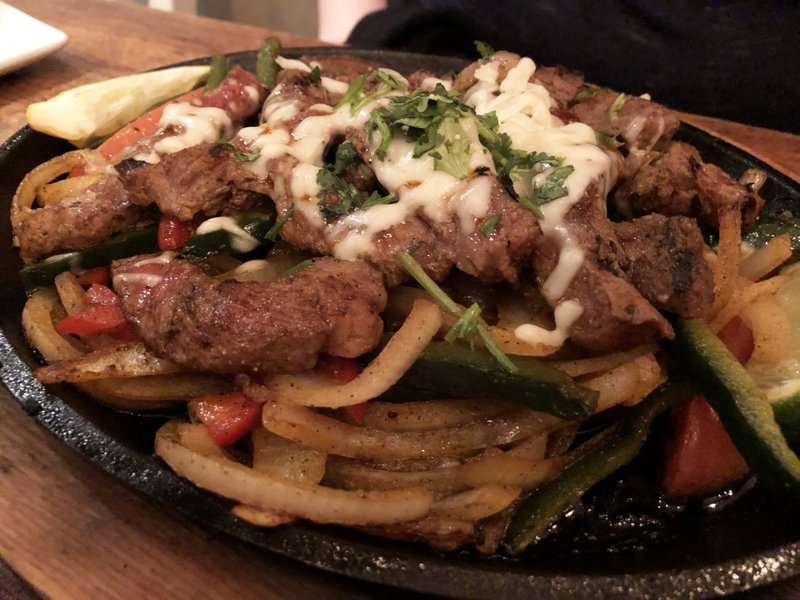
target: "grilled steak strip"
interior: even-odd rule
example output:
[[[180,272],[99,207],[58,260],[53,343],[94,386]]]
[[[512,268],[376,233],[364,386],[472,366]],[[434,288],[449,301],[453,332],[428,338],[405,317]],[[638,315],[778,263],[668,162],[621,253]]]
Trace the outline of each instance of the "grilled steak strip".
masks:
[[[143,164],[130,170],[120,169],[121,178],[133,205],[146,206],[155,203],[161,212],[185,221],[191,220],[195,215],[201,213],[211,217],[228,208],[246,209],[258,205],[258,196],[245,188],[256,183],[258,179],[251,171],[247,170],[229,147],[216,144],[200,144],[165,156],[159,163]]]
[[[591,185],[582,198],[567,211],[564,220],[570,230],[570,234],[584,252],[582,264],[561,297],[551,301],[552,306],[569,299],[577,300],[583,308],[583,313],[570,329],[569,335],[577,344],[587,348],[603,351],[615,351],[673,336],[674,332],[664,317],[625,279],[629,260],[605,215],[597,185]],[[558,264],[559,250],[554,240],[543,238],[531,260],[540,289]]]
[[[620,185],[613,195],[612,201],[618,212],[627,219],[653,213],[675,216],[682,215],[696,218],[704,224],[714,227],[718,225],[717,215],[720,208],[727,206],[741,206],[743,227],[750,227],[755,221],[764,201],[757,193],[738,183],[716,166],[704,162],[695,148],[685,143],[673,142],[664,154],[654,156],[629,179]]]
[[[169,255],[154,255],[121,260],[112,265],[114,288],[121,295],[123,312],[134,325],[145,343],[157,354],[194,368],[217,373],[239,373],[244,371],[266,373],[293,373],[313,368],[320,352],[353,358],[373,349],[384,330],[380,316],[387,300],[380,274],[364,263],[322,258],[301,271],[272,283],[215,281],[192,262],[172,259]]]
[[[79,250],[93,245],[118,232],[129,230],[152,221],[149,211],[132,203],[119,178],[112,174],[105,174],[76,196],[66,198],[59,204],[46,206],[32,211],[16,228],[15,233],[19,241],[21,257],[26,264],[34,262],[39,258],[57,251]]]
[[[619,94],[615,92],[600,92],[586,99],[571,105],[570,109],[580,121],[611,137],[621,134],[629,149],[660,149],[666,147],[679,127],[679,120],[673,112],[662,105],[636,96],[624,95],[624,100],[619,107]]]
[[[629,279],[640,293],[658,308],[689,318],[704,318],[709,314],[714,298],[712,269],[706,258],[707,248],[696,220],[685,217],[669,217],[653,214],[630,221],[614,224],[614,230],[630,261],[627,273]]]

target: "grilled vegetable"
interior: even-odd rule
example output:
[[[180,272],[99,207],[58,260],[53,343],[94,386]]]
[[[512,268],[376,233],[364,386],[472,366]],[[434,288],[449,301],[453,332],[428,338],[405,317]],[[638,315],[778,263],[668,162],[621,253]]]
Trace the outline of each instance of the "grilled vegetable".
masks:
[[[518,370],[512,374],[501,367],[488,351],[480,348],[471,349],[466,345],[444,342],[431,342],[412,366],[398,382],[402,385],[432,390],[438,393],[456,397],[463,396],[502,400],[506,400],[569,420],[583,420],[593,413],[596,406],[598,393],[575,383],[568,375],[531,357],[514,357]]]
[[[673,352],[680,355],[722,421],[735,444],[753,471],[763,480],[778,489],[800,494],[800,459],[788,446],[765,395],[744,368],[705,323],[699,320],[680,319],[675,322],[676,339],[672,347]]]
[[[157,225],[124,233],[112,237],[105,241],[89,248],[51,256],[21,270],[20,276],[26,292],[31,292],[40,287],[51,285],[57,274],[67,271],[78,273],[93,268],[107,265],[116,260],[140,254],[154,253],[160,251],[157,239]],[[240,244],[242,236],[236,229],[245,233],[258,245],[268,243],[266,235],[275,220],[274,212],[242,214],[234,220],[229,218],[227,229],[219,227],[207,232],[197,231],[179,252],[192,257],[202,258],[221,253],[234,253],[246,251]]]
[[[27,111],[28,124],[35,130],[68,140],[77,147],[84,147],[114,132],[152,107],[158,105],[199,85],[209,73],[209,66],[185,66],[120,77],[67,90],[47,101],[31,104]]]
[[[276,37],[272,36],[263,41],[257,56],[256,69],[256,74],[260,82],[267,88],[273,88],[276,83],[277,74],[280,69],[276,59],[280,54],[282,50],[282,46],[280,40]]]
[[[505,534],[504,542],[510,553],[519,554],[544,534],[549,526],[554,522],[588,490],[596,483],[607,477],[630,461],[638,454],[648,435],[653,419],[675,402],[692,395],[694,388],[686,378],[675,377],[629,411],[621,425],[611,431],[609,437],[598,446],[592,449],[562,472],[558,477],[540,487],[520,504]]]

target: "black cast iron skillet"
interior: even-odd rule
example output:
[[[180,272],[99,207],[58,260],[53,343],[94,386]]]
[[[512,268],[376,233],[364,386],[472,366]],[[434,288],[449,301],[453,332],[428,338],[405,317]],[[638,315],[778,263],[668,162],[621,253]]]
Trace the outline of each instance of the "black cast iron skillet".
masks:
[[[378,539],[344,528],[298,524],[271,530],[254,527],[229,515],[227,502],[200,490],[178,477],[152,456],[154,434],[164,417],[146,417],[116,412],[94,402],[67,386],[42,387],[30,373],[39,361],[24,339],[19,320],[25,297],[17,275],[22,265],[12,244],[8,215],[11,198],[20,180],[31,168],[71,148],[65,143],[24,127],[0,147],[0,290],[0,378],[26,411],[65,443],[137,491],[211,529],[256,546],[335,573],[422,592],[473,598],[608,597],[707,597],[733,592],[800,574],[800,520],[787,500],[771,497],[758,484],[722,509],[710,510],[700,504],[673,508],[660,502],[656,493],[657,446],[651,443],[632,465],[595,487],[549,538],[520,558],[482,557],[470,552],[441,555],[422,546]],[[800,206],[800,185],[746,153],[691,126],[683,125],[678,137],[696,146],[704,157],[737,178],[747,168],[756,167],[769,173],[769,180],[761,191],[768,201]],[[392,52],[352,50],[356,54],[408,74],[421,67],[440,74],[464,67],[463,59]],[[230,55],[232,61],[252,70],[256,55],[248,52]],[[286,55],[342,53],[341,48],[287,50]]]

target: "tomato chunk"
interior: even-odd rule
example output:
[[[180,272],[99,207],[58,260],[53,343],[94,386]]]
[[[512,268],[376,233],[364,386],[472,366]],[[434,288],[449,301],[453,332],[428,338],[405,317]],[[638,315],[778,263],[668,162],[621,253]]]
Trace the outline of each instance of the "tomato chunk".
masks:
[[[165,107],[169,104],[177,102],[188,102],[202,96],[205,90],[201,88],[197,88],[142,115],[118,131],[96,148],[108,159],[112,159],[124,149],[153,134],[158,130],[159,123]]]
[[[161,250],[177,250],[186,244],[193,234],[195,227],[193,221],[182,221],[172,216],[164,214],[161,218],[159,223],[157,235],[158,245]]]
[[[226,395],[208,396],[199,397],[190,402],[190,407],[204,425],[212,439],[220,446],[228,446],[238,441],[258,424],[261,418],[262,405],[251,400],[242,392],[238,391]]]
[[[324,356],[319,359],[316,369],[324,376],[340,383],[347,383],[353,380],[361,373],[362,369],[358,362],[354,359],[334,356]],[[345,412],[358,424],[362,422],[365,414],[367,403],[361,403],[344,407]]]
[[[99,267],[87,270],[77,276],[78,281],[83,287],[87,288],[94,284],[98,284],[107,286],[111,280],[110,269],[107,267]]]
[[[106,286],[96,283],[91,285],[85,294],[89,305],[82,313],[67,316],[55,325],[56,330],[64,334],[71,334],[83,337],[88,335],[104,333],[122,341],[131,341],[138,339],[138,335],[125,318],[121,308],[121,300],[111,289]]]
[[[716,413],[702,395],[697,395],[672,408],[670,413],[671,423],[671,436],[667,442],[662,487],[666,496],[675,500],[712,493],[744,476],[748,470],[747,464],[736,448]],[[742,319],[736,317],[718,333],[721,340],[736,358],[744,364],[749,358],[754,348],[753,333]]]

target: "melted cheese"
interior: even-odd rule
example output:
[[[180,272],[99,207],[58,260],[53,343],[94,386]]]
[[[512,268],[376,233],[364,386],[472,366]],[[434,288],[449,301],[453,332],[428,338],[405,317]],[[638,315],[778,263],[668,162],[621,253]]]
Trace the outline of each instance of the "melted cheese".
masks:
[[[190,103],[182,102],[170,104],[165,107],[159,123],[159,131],[164,131],[168,128],[173,128],[179,133],[163,137],[154,143],[150,152],[141,152],[132,158],[150,163],[158,163],[161,157],[201,143],[212,143],[220,139],[228,139],[234,134],[232,120],[223,109],[212,107],[198,107]]]
[[[555,327],[552,331],[533,324],[524,324],[517,327],[514,333],[517,338],[532,345],[543,344],[554,346],[560,346],[568,339],[569,330],[575,322],[579,319],[583,312],[583,307],[576,300],[567,300],[557,305],[554,311]]]
[[[260,244],[260,242],[237,224],[233,218],[225,216],[221,216],[211,218],[200,224],[195,233],[201,235],[210,233],[221,230],[227,232],[230,236],[231,246],[234,252],[241,253],[249,252],[257,248]]]
[[[374,155],[381,141],[375,131],[366,159],[381,185],[395,196],[397,202],[354,211],[328,224],[319,209],[317,175],[323,166],[325,151],[335,140],[365,126],[373,110],[388,103],[388,96],[366,106],[353,116],[350,105],[338,109],[318,104],[305,110],[306,117],[296,126],[289,125],[302,108],[298,101],[282,99],[280,84],[263,108],[261,126],[242,130],[238,136],[246,148],[261,154],[246,166],[260,177],[271,176],[276,194],[289,194],[298,212],[321,229],[337,258],[357,259],[374,251],[374,237],[420,213],[428,222],[443,223],[454,220],[467,236],[490,214],[492,179],[475,175],[462,180],[436,168],[431,155],[414,156],[414,145],[399,133],[394,135],[383,160]],[[480,115],[492,112],[497,116],[500,132],[507,134],[517,150],[554,155],[575,169],[565,180],[567,195],[542,206],[541,228],[545,236],[555,241],[560,251],[557,266],[543,286],[543,293],[555,307],[556,327],[552,332],[532,325],[521,326],[516,333],[520,339],[563,342],[569,329],[582,313],[582,307],[574,300],[559,302],[583,263],[583,254],[563,218],[592,183],[598,185],[604,196],[616,180],[616,161],[598,145],[593,128],[581,123],[565,124],[550,112],[556,105],[545,88],[535,81],[536,64],[524,57],[501,78],[501,63],[491,60],[475,71],[476,82],[464,95],[463,100]],[[481,168],[496,172],[489,152],[481,145],[475,122],[467,117],[460,123],[469,140],[469,172]],[[514,180],[515,192],[526,197],[552,173],[552,168]],[[301,61],[279,58],[280,67],[310,72],[311,67]],[[433,89],[438,82],[450,88],[449,82],[429,77],[422,82],[422,88]],[[330,83],[324,77],[321,84],[331,91],[344,92],[341,82]]]

